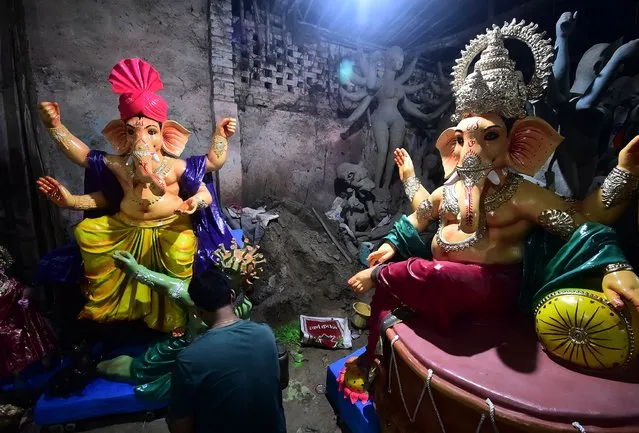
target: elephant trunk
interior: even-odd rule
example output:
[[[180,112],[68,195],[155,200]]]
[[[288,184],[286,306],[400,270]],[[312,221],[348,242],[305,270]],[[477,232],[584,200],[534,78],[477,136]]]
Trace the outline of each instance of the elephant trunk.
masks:
[[[153,193],[157,195],[164,195],[166,188],[166,184],[161,176],[153,172],[152,163],[154,161],[158,162],[160,159],[156,152],[148,150],[146,146],[136,146],[136,149],[133,153],[135,163],[137,178],[141,181],[145,183],[151,184]]]
[[[480,219],[480,209],[481,193],[483,190],[485,180],[482,180],[479,184],[467,186],[468,185],[463,185],[462,197],[458,201],[460,204],[460,213],[461,211],[459,227],[464,233],[471,234],[478,231]]]
[[[464,158],[461,166],[457,166],[457,171],[462,181],[462,193],[458,200],[460,207],[460,228],[464,233],[471,234],[477,232],[480,224],[480,216],[481,196],[488,174],[492,168],[491,164],[483,162],[477,154],[473,153],[467,153]]]

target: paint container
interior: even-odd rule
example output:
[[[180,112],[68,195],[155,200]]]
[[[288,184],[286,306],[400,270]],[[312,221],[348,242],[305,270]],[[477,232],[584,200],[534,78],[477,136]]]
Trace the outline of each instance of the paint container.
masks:
[[[351,319],[351,321],[354,327],[360,329],[367,329],[368,325],[368,321],[371,314],[371,310],[369,305],[363,302],[355,302],[352,307],[353,309],[353,313]]]
[[[286,347],[281,344],[277,344],[277,348],[279,361],[280,371],[280,386],[282,390],[288,387],[289,381],[289,353]]]

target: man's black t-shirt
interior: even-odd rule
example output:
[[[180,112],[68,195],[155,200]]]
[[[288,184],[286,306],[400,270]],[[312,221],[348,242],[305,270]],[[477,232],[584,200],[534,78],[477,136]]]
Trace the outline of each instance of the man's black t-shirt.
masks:
[[[286,428],[281,396],[278,354],[273,333],[267,325],[241,320],[228,326],[209,330],[179,354],[172,378],[171,403],[169,409],[169,418],[179,419],[191,416],[195,419],[196,433],[286,433]]]

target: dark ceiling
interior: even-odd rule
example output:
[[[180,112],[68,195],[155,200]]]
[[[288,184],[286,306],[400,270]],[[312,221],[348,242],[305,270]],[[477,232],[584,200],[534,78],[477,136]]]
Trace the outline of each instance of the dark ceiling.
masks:
[[[436,52],[436,57],[456,53],[471,39],[493,23],[501,24],[514,18],[537,22],[553,39],[555,22],[563,11],[579,10],[578,30],[572,40],[576,52],[582,52],[594,43],[611,41],[621,37],[627,40],[639,37],[639,1],[634,0],[425,0],[233,0],[244,2],[246,11],[256,5],[295,22],[297,29],[307,29],[328,39],[341,42],[347,45],[375,49],[398,45],[410,55],[421,55],[426,59]]]

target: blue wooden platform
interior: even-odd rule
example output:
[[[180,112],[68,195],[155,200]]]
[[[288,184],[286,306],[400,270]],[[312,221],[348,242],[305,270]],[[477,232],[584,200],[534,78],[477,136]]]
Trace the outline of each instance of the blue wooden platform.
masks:
[[[342,392],[338,391],[338,385],[336,381],[347,359],[353,356],[360,356],[366,348],[362,348],[335,362],[327,367],[326,388],[326,396],[343,423],[347,426],[351,433],[380,433],[380,428],[378,416],[373,405],[370,401],[365,404],[358,401],[353,405],[350,400],[345,398]]]

